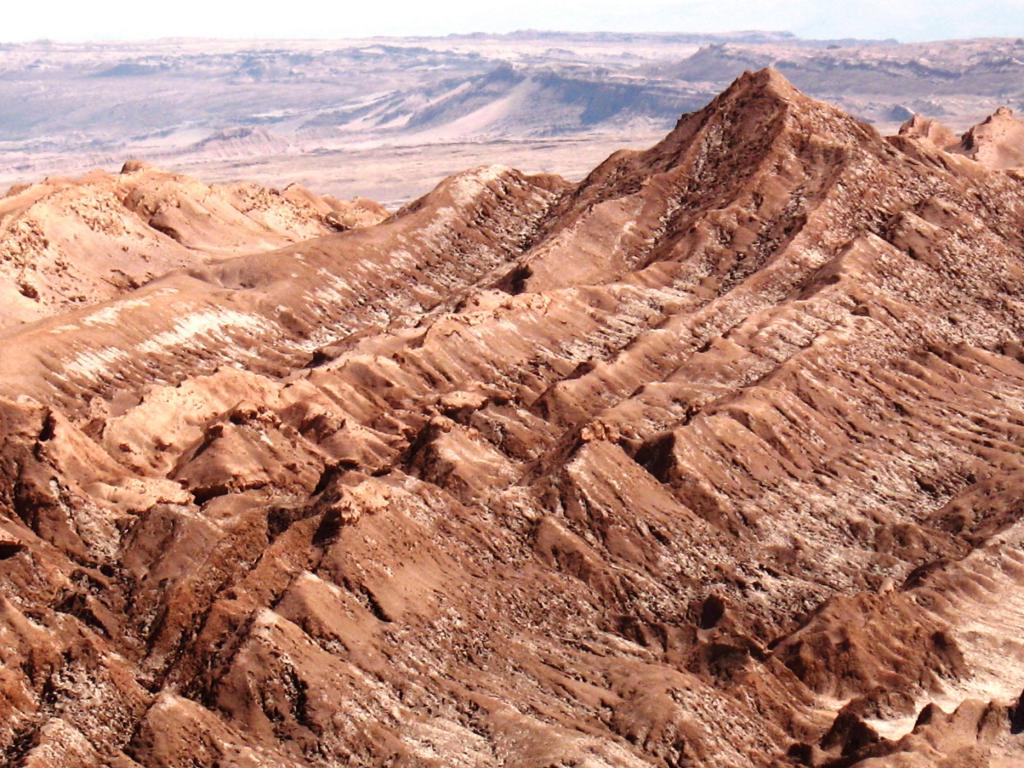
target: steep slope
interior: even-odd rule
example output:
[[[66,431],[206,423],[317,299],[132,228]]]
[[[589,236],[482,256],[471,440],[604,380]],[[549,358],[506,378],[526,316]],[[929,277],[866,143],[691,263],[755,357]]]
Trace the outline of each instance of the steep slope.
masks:
[[[382,224],[169,274],[121,298],[44,321],[0,339],[0,633],[0,748],[9,765],[229,766],[400,765],[472,766],[1012,765],[1024,758],[1020,696],[1024,686],[1021,493],[1024,489],[1024,181],[909,138],[894,143],[766,70],[746,75],[648,151],[616,153],[578,185],[494,166],[459,174]]]
[[[117,177],[99,171],[79,179],[50,179],[38,184],[13,188],[0,202],[0,328],[35,320],[58,312],[118,296],[169,271],[248,252],[271,249],[348,228],[376,223],[388,215],[382,208],[367,201],[342,202],[329,197],[319,197],[299,187],[290,187],[281,192],[250,184],[208,186],[190,178],[157,170],[137,162],[129,162]]]

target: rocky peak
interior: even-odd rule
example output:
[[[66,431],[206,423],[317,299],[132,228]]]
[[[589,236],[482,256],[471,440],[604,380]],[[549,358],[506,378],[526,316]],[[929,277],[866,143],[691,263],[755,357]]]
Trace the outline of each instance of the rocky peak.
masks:
[[[838,146],[879,143],[878,134],[830,105],[810,98],[799,91],[778,71],[770,67],[744,73],[703,109],[682,116],[672,131],[660,142],[644,152],[617,152],[586,178],[568,204],[578,211],[587,210],[602,201],[635,193],[654,177],[667,173],[704,194],[721,187],[725,196],[776,157],[806,145],[808,136]]]
[[[925,140],[940,149],[950,149],[958,143],[959,139],[953,132],[937,120],[916,113],[902,124],[898,132],[899,136],[907,138]]]
[[[320,196],[294,186],[281,191],[246,183],[208,185],[187,176],[163,171],[137,159],[129,159],[116,176],[100,171],[75,179],[54,179],[12,190],[0,200],[0,328],[13,326],[115,297],[176,269],[189,269],[213,261],[255,251],[265,251],[337,231],[377,223],[388,216],[386,209],[370,201],[345,201]]]
[[[977,161],[991,168],[1000,170],[1019,169],[1024,167],[1024,122],[1016,117],[1012,109],[1002,105],[982,122],[968,130],[961,138],[959,151]]]

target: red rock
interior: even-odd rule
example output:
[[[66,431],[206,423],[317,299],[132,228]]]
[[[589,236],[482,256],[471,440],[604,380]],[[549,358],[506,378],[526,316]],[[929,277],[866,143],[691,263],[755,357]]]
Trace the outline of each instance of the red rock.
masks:
[[[1024,566],[1019,515],[1024,473],[1024,296],[1024,187],[1017,177],[948,153],[929,128],[888,140],[834,108],[807,98],[771,70],[748,74],[649,151],[616,153],[578,185],[494,166],[459,174],[380,224],[189,267],[0,337],[0,754],[11,765],[520,765],[1009,765],[1022,760],[1017,701],[1024,686]],[[189,203],[160,219],[184,240],[207,237],[204,221]],[[148,191],[133,198],[133,209],[161,215]]]

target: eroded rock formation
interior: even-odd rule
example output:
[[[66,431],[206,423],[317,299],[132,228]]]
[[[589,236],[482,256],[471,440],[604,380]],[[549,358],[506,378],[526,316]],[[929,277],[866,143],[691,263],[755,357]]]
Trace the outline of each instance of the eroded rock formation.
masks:
[[[992,169],[1024,171],[1024,123],[1007,107],[1000,107],[993,114],[958,137],[936,120],[915,114],[900,127],[899,136],[930,142],[935,147],[951,153],[964,155]]]
[[[297,185],[278,191],[251,184],[209,186],[185,176],[163,172],[139,161],[128,161],[118,176],[97,172],[80,179],[50,179],[38,184],[13,188],[0,201],[0,329],[15,326],[68,310],[117,297],[175,269],[186,269],[244,253],[267,250],[356,227],[375,224],[387,217],[386,210],[367,200],[344,201],[315,195]]]
[[[228,766],[926,766],[1014,765],[1024,758],[1020,693],[1024,690],[1022,504],[1024,485],[1024,182],[908,134],[890,141],[767,70],[746,75],[649,151],[615,153],[579,185],[493,166],[457,175],[380,225],[174,271],[118,298],[41,321],[0,339],[0,753],[7,765]]]

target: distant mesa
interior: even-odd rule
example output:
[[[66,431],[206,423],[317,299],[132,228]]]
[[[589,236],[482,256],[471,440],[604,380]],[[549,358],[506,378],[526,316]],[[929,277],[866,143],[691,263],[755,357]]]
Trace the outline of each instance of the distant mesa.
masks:
[[[188,152],[197,157],[208,157],[224,159],[260,156],[273,156],[288,152],[293,147],[289,141],[263,126],[238,126],[219,130],[192,145]]]

